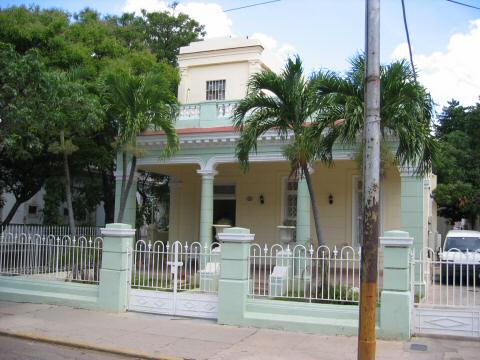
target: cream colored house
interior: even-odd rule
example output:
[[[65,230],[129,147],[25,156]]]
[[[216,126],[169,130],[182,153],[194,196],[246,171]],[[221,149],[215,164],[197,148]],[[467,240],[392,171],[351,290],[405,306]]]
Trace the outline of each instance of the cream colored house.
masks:
[[[170,210],[169,239],[185,242],[201,241],[206,244],[212,242],[212,226],[219,222],[250,228],[259,243],[278,243],[278,225],[296,225],[296,242],[305,244],[312,240],[316,244],[315,230],[311,219],[309,197],[304,179],[297,183],[289,177],[289,163],[282,157],[281,148],[286,141],[273,132],[265,135],[259,141],[258,153],[251,156],[251,168],[246,174],[241,171],[235,159],[235,145],[239,135],[232,126],[230,118],[235,105],[246,93],[248,79],[254,73],[270,67],[267,54],[258,40],[238,38],[204,40],[180,49],[179,60],[181,75],[178,97],[182,107],[176,124],[182,149],[172,158],[163,161],[158,156],[166,138],[161,132],[149,131],[138,137],[138,144],[148,151],[138,162],[138,169],[170,175]],[[314,164],[312,177],[320,210],[322,228],[328,245],[358,245],[361,186],[354,147],[336,146],[334,153],[334,166],[329,168],[320,163]],[[435,176],[420,178],[413,176],[410,170],[391,167],[386,173],[381,184],[381,232],[396,229],[408,231],[415,239],[416,246],[421,249],[435,231],[435,211],[430,195],[435,186]],[[127,218],[134,223],[134,204],[130,201]]]

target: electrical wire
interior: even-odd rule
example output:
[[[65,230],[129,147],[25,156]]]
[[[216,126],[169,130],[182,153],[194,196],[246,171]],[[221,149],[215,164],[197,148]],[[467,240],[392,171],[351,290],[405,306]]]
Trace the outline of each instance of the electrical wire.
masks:
[[[468,4],[457,1],[451,0],[446,0],[446,1],[456,4],[467,7],[475,9],[480,10],[480,7],[478,7]]]
[[[267,1],[259,3],[255,3],[253,4],[247,5],[240,7],[228,9],[224,10],[224,12],[229,12],[243,9],[253,7],[262,5],[266,4],[273,3],[281,1],[282,0],[270,0],[272,1]]]
[[[413,71],[414,81],[417,82],[416,75],[416,73],[413,61],[412,51],[411,44],[408,27],[406,15],[405,5],[404,0],[401,0],[402,6],[403,18],[406,35],[409,52],[411,66]]]

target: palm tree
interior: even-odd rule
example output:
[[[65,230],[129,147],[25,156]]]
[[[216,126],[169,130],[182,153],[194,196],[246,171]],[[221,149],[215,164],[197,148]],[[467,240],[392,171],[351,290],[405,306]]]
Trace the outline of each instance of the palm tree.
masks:
[[[167,139],[167,145],[163,150],[163,156],[169,156],[175,152],[179,146],[178,138],[175,130],[174,123],[178,108],[175,94],[171,91],[172,85],[167,75],[161,72],[149,73],[142,75],[136,75],[126,70],[116,70],[105,75],[100,84],[103,96],[109,115],[113,117],[118,126],[118,135],[116,144],[122,153],[122,179],[120,203],[117,222],[123,222],[128,195],[131,189],[136,169],[137,158],[142,152],[136,147],[136,137],[153,125],[164,132]],[[127,175],[127,158],[130,158],[129,170]]]
[[[433,103],[431,97],[424,87],[415,80],[415,71],[405,59],[381,67],[381,118],[382,154],[384,159],[390,157],[395,164],[403,166],[414,166],[416,174],[425,174],[430,171],[437,147],[437,143],[431,133],[431,123],[433,112]],[[328,71],[321,71],[314,76],[318,96],[322,104],[319,116],[322,126],[312,133],[316,136],[324,132],[325,127],[330,128],[325,137],[325,143],[331,150],[335,142],[356,144],[359,136],[364,128],[364,89],[365,59],[363,55],[358,55],[351,60],[351,70],[344,76]],[[388,144],[387,139],[396,142],[397,146],[395,150]]]
[[[239,102],[235,110],[233,118],[235,127],[240,130],[240,137],[236,149],[236,154],[241,165],[244,170],[248,170],[249,154],[257,151],[257,139],[268,131],[274,131],[286,139],[289,134],[293,136],[291,141],[283,149],[284,156],[290,161],[292,173],[299,177],[304,176],[308,187],[319,246],[325,244],[320,225],[320,215],[308,167],[317,159],[328,162],[331,157],[323,152],[321,135],[314,139],[311,135],[312,129],[319,130],[323,125],[317,122],[316,115],[320,109],[321,103],[316,93],[315,83],[305,78],[301,59],[297,56],[288,60],[285,67],[280,74],[267,70],[254,74],[250,80],[246,97]]]

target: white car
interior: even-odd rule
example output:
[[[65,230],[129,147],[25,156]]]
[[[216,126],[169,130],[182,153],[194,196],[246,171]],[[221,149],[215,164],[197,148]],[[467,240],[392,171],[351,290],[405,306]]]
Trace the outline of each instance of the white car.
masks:
[[[441,265],[441,275],[443,284],[451,279],[456,279],[461,278],[473,280],[477,283],[480,281],[480,231],[458,230],[452,230],[447,233],[440,256]]]

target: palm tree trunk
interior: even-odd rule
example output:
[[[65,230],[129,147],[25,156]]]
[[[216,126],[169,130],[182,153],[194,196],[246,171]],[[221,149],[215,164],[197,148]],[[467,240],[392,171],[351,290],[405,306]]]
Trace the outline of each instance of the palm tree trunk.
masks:
[[[122,154],[122,176],[121,191],[122,195],[124,193],[124,189],[126,184],[126,176],[127,168],[126,170],[127,164],[127,155],[126,151],[123,151]]]
[[[319,208],[317,203],[313,186],[308,168],[308,167],[305,163],[302,167],[302,171],[306,181],[309,192],[311,205],[312,209],[315,226],[316,233],[318,242],[318,246],[325,245],[325,241],[322,234],[320,222]]]
[[[65,183],[66,199],[68,210],[68,219],[70,232],[72,237],[76,234],[75,228],[75,224],[73,207],[71,187],[71,182],[69,169],[68,156],[64,150],[63,155],[64,165],[65,179],[66,179]]]
[[[120,206],[118,215],[117,220],[117,222],[122,223],[124,220],[124,216],[126,205],[130,190],[132,186],[135,173],[136,169],[136,163],[137,159],[136,156],[132,156],[132,158],[130,170],[127,183],[124,187],[122,186],[123,190],[121,195]],[[126,172],[126,168],[123,169],[124,175]]]

